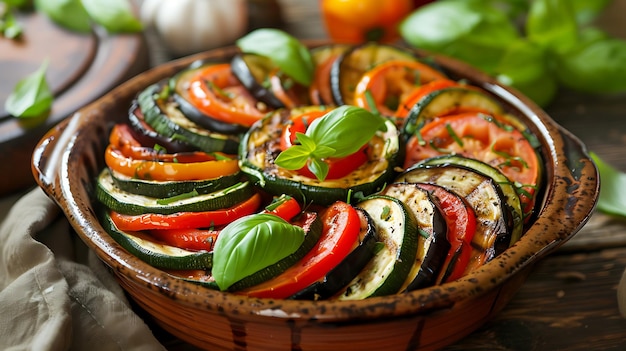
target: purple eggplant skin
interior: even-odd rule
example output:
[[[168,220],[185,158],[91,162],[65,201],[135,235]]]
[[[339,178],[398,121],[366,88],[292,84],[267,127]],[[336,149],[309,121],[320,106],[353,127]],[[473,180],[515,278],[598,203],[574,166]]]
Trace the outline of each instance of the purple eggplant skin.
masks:
[[[255,55],[249,54],[236,54],[231,60],[231,70],[234,75],[253,97],[273,108],[281,108],[285,107],[282,101],[279,100],[270,89],[263,85],[263,82],[259,82],[253,73],[245,57],[252,57]]]
[[[361,232],[359,236],[360,243],[335,267],[327,273],[323,279],[312,284],[290,297],[289,299],[298,300],[322,300],[331,298],[349,283],[368,263],[377,251],[378,237],[372,220],[370,216],[365,210],[355,207],[361,217],[365,219],[366,225],[361,227]]]
[[[451,246],[447,238],[447,225],[442,211],[437,201],[429,194],[430,199],[435,205],[435,210],[433,214],[433,228],[432,241],[428,248],[423,261],[417,274],[413,281],[407,286],[406,291],[410,291],[427,287],[434,285],[440,272],[444,265],[447,256]]]
[[[137,101],[132,101],[128,114],[128,121],[133,131],[133,135],[142,145],[149,146],[158,145],[164,148],[169,153],[191,152],[200,150],[196,147],[180,140],[169,138],[158,133],[144,121],[143,113],[139,107]]]

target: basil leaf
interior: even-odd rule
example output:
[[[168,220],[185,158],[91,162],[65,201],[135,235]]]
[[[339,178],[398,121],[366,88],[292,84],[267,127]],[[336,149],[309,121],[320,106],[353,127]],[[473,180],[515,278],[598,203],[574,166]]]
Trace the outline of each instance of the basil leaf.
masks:
[[[601,184],[601,188],[597,205],[597,209],[605,213],[622,216],[626,216],[626,173],[621,172],[602,160],[595,153],[590,152],[591,157],[595,163],[599,171]]]
[[[13,39],[17,38],[21,34],[23,30],[21,25],[16,19],[14,15],[11,11],[7,11],[5,14],[3,19],[0,19],[0,31],[4,37],[9,39]]]
[[[321,181],[324,181],[328,174],[329,170],[329,165],[325,162],[322,160],[318,158],[311,158],[308,163],[307,166],[310,171],[314,174],[315,174],[317,179]]]
[[[301,145],[295,145],[281,152],[275,160],[275,164],[283,168],[291,170],[296,170],[301,168],[305,166],[313,151]]]
[[[80,32],[91,32],[91,25],[89,16],[82,5],[80,0],[35,0],[35,5],[37,10],[44,13],[52,20],[59,25],[70,30]]]
[[[14,89],[5,102],[5,110],[15,117],[21,117],[25,118],[32,117],[37,117],[48,111],[51,107],[53,100],[53,95],[47,83],[45,75],[48,63],[46,60],[38,70],[23,79],[17,83]]]
[[[306,131],[306,134],[314,140],[316,144],[331,148],[336,151],[331,155],[338,158],[347,156],[357,151],[370,140],[377,131],[384,127],[384,119],[378,115],[372,113],[365,109],[353,106],[344,105],[332,110],[322,117],[313,121]]]
[[[82,0],[82,4],[89,15],[94,21],[106,29],[109,33],[122,33],[139,32],[143,29],[141,22],[134,15],[130,3],[126,0]]]
[[[500,11],[491,1],[450,0],[448,1],[437,1],[419,8],[404,19],[399,26],[399,31],[404,40],[410,44],[419,48],[445,54],[465,61],[489,73],[493,72],[494,68],[499,62],[510,42],[515,41],[520,35],[505,12]]]
[[[626,41],[613,38],[598,39],[594,37],[592,40],[579,44],[575,49],[557,57],[554,67],[557,77],[562,84],[578,91],[594,93],[611,93],[622,92],[626,90],[626,48]]]
[[[291,224],[278,216],[267,214],[253,214],[236,220],[225,227],[220,233],[214,247],[212,274],[217,284],[222,291],[227,290],[231,285],[244,278],[283,259],[297,250],[303,242],[305,234],[302,228]]]
[[[261,28],[251,32],[236,41],[236,44],[242,52],[256,54],[270,58],[284,73],[292,78],[297,82],[307,86],[311,84],[314,71],[314,64],[310,52],[302,43],[292,36],[281,30],[270,28]]]
[[[558,90],[558,84],[554,74],[547,65],[549,61],[547,55],[546,49],[537,44],[524,39],[519,39],[509,47],[506,53],[502,58],[500,63],[496,69],[497,78],[501,83],[512,86],[519,90],[539,105],[546,106],[554,97]]]
[[[582,25],[588,24],[592,22],[613,0],[596,0],[592,1],[586,0],[570,0],[576,17],[577,22]]]
[[[532,1],[525,27],[528,39],[545,47],[560,53],[564,53],[577,43],[578,39],[578,25],[571,4],[571,0],[535,0]]]

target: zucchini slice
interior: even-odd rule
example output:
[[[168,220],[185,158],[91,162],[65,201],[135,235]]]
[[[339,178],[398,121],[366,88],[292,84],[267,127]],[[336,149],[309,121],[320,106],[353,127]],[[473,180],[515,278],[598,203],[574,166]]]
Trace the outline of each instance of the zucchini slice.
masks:
[[[505,111],[503,107],[497,100],[486,93],[474,87],[454,86],[434,91],[420,99],[416,104],[412,106],[406,118],[403,128],[403,132],[406,137],[414,134],[423,125],[434,118],[451,113],[470,109],[475,110],[480,110],[490,114],[503,115]]]
[[[264,268],[232,284],[227,290],[231,292],[235,292],[255,285],[261,283],[277,276],[301,259],[312,249],[321,236],[323,225],[318,213],[312,212],[304,212],[299,219],[290,223],[302,226],[305,232],[305,237],[304,241],[301,245],[295,252],[272,265]]]
[[[409,291],[434,285],[442,268],[451,246],[447,239],[447,225],[441,211],[432,199],[427,191],[420,187],[418,183],[394,183],[385,188],[382,194],[395,198],[405,203],[411,211],[416,219],[419,242],[415,262],[401,291]]]
[[[511,240],[509,246],[516,242],[522,236],[524,222],[522,206],[520,199],[514,184],[500,171],[496,168],[482,161],[458,155],[444,155],[427,159],[420,163],[427,165],[440,165],[447,164],[463,166],[472,169],[493,179],[498,184],[501,189],[505,199],[505,203],[509,210],[512,216],[512,223]]]
[[[118,229],[111,219],[106,208],[100,211],[101,222],[104,228],[118,244],[129,252],[148,264],[157,268],[168,269],[179,269],[183,270],[192,269],[211,269],[213,260],[213,253],[206,251],[190,251],[161,243],[141,232],[125,232]]]
[[[231,134],[239,134],[245,132],[248,128],[241,125],[223,122],[206,114],[195,107],[190,101],[188,91],[190,80],[197,73],[205,68],[209,65],[216,64],[216,62],[196,61],[173,77],[173,100],[177,103],[180,110],[188,119],[200,126],[216,133]]]
[[[399,292],[407,278],[415,260],[418,244],[418,233],[416,220],[407,205],[398,199],[381,195],[373,195],[358,203],[357,206],[367,211],[373,220],[378,239],[381,243],[379,250],[360,273],[343,289],[337,297],[340,300],[358,300],[370,297],[395,294]]]
[[[361,193],[365,196],[377,192],[392,179],[395,173],[394,169],[399,159],[399,139],[396,127],[390,120],[386,122],[387,131],[377,133],[369,143],[368,159],[363,165],[344,177],[322,181],[301,175],[294,171],[286,170],[275,165],[274,161],[280,152],[280,138],[284,124],[289,123],[290,113],[296,115],[302,113],[302,109],[288,111],[281,109],[263,119],[261,123],[255,124],[242,138],[239,155],[239,168],[261,187],[271,194],[287,194],[295,198],[300,202],[327,205],[339,200],[345,201],[350,193],[356,194]]]
[[[193,181],[153,181],[129,177],[113,170],[107,169],[111,174],[112,179],[116,187],[125,192],[157,198],[166,198],[195,191],[199,194],[205,194],[229,187],[239,182],[241,178],[240,171],[234,174],[212,179]]]
[[[472,241],[472,258],[466,272],[476,268],[498,255],[508,248],[511,241],[513,226],[512,216],[500,186],[491,178],[468,167],[452,164],[445,164],[433,165],[419,164],[407,170],[396,179],[397,182],[423,183],[431,183],[439,185],[452,191],[466,199],[475,212],[477,221],[476,232]]]
[[[372,219],[366,211],[360,208],[356,208],[361,220],[361,228],[357,242],[351,252],[336,266],[326,274],[322,280],[316,282],[290,297],[290,299],[303,300],[320,300],[329,299],[350,283],[351,280],[362,270],[375,254],[377,245],[377,236]]]
[[[377,64],[390,60],[417,60],[417,57],[410,51],[393,46],[372,42],[353,47],[332,63],[330,82],[334,101],[336,105],[352,105],[354,100],[354,93],[356,86],[363,74]]]
[[[139,93],[137,100],[142,111],[146,122],[158,133],[167,137],[180,139],[187,143],[195,146],[199,149],[206,152],[213,152],[220,151],[229,154],[236,154],[238,147],[238,136],[217,133],[203,128],[187,118],[180,110],[177,103],[173,102],[169,98],[164,99],[159,95],[165,85],[156,83],[148,87]]]
[[[131,193],[124,191],[117,187],[108,169],[104,169],[100,174],[97,181],[96,194],[96,198],[104,205],[109,208],[122,214],[137,215],[147,213],[172,214],[178,212],[187,212],[208,211],[230,207],[252,196],[253,190],[248,181],[244,182],[239,182],[232,186],[209,193],[197,195],[192,197],[184,197],[180,199],[160,199]]]

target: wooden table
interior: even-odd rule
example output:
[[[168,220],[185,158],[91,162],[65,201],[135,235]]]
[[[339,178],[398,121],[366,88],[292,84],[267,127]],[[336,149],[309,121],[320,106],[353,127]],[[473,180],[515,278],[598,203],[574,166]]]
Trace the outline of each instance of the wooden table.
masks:
[[[454,345],[449,346],[446,350],[508,350],[512,351],[553,350],[626,350],[626,320],[619,314],[616,296],[616,289],[626,265],[626,219],[612,217],[596,212],[585,227],[571,240],[537,265],[525,284],[510,303],[499,315],[469,336]],[[626,96],[593,96],[563,90],[546,110],[559,123],[579,137],[593,152],[622,171],[626,170]],[[320,19],[316,1],[282,0],[283,28],[302,39],[317,39],[327,37]],[[626,1],[619,0],[603,19],[602,25],[612,33],[626,38],[626,24],[620,22],[619,14],[626,12]],[[175,350],[193,350],[195,349],[157,330],[159,336],[168,348]],[[161,62],[168,58],[164,53],[153,50],[153,62]]]

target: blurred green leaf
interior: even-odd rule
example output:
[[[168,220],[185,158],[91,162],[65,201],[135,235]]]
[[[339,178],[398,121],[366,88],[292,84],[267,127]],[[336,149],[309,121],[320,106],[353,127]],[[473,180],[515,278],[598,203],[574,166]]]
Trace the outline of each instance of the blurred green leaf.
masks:
[[[597,205],[597,209],[605,213],[622,216],[626,216],[626,173],[621,172],[599,158],[597,154],[591,152],[590,154],[599,171],[601,184],[600,193]]]
[[[578,39],[578,27],[572,6],[570,0],[534,0],[531,4],[526,24],[526,34],[529,40],[550,49],[560,53],[567,51],[577,43]]]
[[[53,96],[47,83],[45,76],[48,62],[46,60],[39,69],[17,83],[13,91],[8,97],[5,103],[5,107],[6,111],[15,117],[26,118],[35,117],[39,117],[50,109],[53,101]]]

